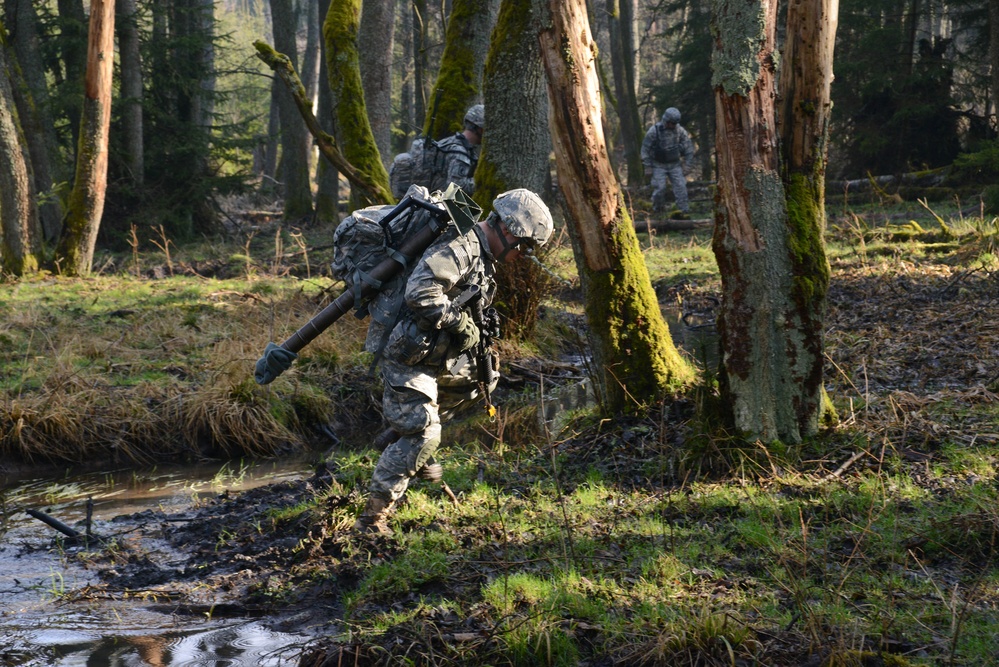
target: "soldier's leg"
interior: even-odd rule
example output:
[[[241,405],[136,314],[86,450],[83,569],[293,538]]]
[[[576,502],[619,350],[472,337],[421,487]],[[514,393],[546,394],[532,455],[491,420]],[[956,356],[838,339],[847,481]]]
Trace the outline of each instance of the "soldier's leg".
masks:
[[[668,175],[676,201],[677,208],[684,213],[689,212],[689,203],[686,185],[686,178],[683,172],[682,164],[678,163],[669,164],[667,171]]]
[[[390,533],[385,521],[394,504],[405,492],[411,480],[432,456],[439,444],[441,431],[436,400],[436,379],[423,367],[412,367],[383,360],[383,411],[390,428],[400,434],[398,439],[386,446],[375,467],[369,487],[370,496],[367,506],[358,519],[354,530]]]
[[[652,201],[654,211],[662,211],[665,207],[667,176],[666,170],[662,165],[656,164],[653,166],[651,178],[653,190]]]

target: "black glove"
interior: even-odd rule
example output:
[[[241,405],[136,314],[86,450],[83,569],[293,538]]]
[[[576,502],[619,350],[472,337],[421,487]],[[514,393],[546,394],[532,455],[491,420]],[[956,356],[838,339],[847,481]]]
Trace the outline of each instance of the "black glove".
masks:
[[[255,379],[258,384],[264,385],[270,383],[286,370],[288,370],[298,355],[270,341],[266,347],[263,356],[256,362],[255,371]]]
[[[446,329],[451,337],[452,343],[462,352],[471,349],[479,343],[480,337],[480,333],[471,316],[466,312],[461,312],[459,319],[452,325]]]

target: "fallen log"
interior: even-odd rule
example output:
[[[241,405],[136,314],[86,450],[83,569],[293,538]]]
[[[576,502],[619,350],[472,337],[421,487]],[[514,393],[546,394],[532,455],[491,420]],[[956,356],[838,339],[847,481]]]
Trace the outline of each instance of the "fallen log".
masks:
[[[680,220],[666,220],[654,221],[649,219],[643,220],[636,220],[634,224],[637,231],[654,232],[686,231],[710,227],[714,224],[714,218],[704,218],[702,219]]]

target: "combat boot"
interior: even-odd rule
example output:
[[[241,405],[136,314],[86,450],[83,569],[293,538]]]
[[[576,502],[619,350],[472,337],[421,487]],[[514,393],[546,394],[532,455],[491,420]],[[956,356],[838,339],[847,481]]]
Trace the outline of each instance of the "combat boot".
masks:
[[[354,532],[369,533],[389,536],[393,533],[386,523],[394,503],[372,495],[367,502],[366,506],[354,524]]]
[[[435,484],[439,484],[443,479],[443,466],[432,457],[417,471],[416,476],[422,480]]]

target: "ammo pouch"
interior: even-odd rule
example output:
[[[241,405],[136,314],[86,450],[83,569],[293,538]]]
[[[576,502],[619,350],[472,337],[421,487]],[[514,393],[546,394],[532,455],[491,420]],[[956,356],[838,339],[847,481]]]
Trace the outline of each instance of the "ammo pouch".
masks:
[[[661,144],[657,143],[653,152],[653,158],[656,162],[663,163],[677,162],[680,158],[679,146],[675,144],[665,149]]]
[[[385,356],[407,365],[441,365],[446,358],[451,337],[446,332],[436,329],[424,329],[412,318],[405,318],[397,323],[390,334],[385,350]]]

